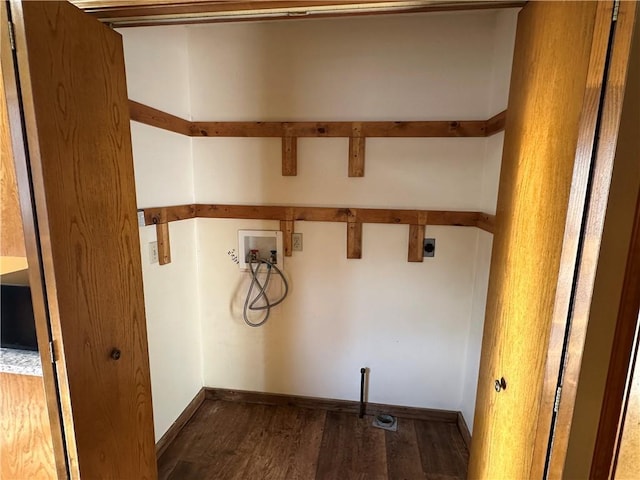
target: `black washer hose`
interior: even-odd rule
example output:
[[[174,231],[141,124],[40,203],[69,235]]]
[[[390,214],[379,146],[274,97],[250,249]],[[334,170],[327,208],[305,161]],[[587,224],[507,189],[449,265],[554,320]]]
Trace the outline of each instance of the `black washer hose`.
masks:
[[[360,371],[361,375],[360,396],[360,403],[359,418],[363,418],[365,414],[364,392],[365,386],[365,382],[366,368],[361,368]]]

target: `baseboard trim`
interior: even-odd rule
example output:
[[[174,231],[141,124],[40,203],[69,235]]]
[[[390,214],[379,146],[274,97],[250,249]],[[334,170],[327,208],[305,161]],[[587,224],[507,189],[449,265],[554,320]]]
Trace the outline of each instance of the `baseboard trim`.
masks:
[[[179,416],[156,444],[156,457],[160,458],[162,455],[202,404],[206,398],[205,391],[202,387],[200,390]]]
[[[469,450],[471,449],[471,443],[472,437],[466,422],[461,412],[457,412],[457,425],[461,435],[466,445]]]
[[[204,387],[206,399],[279,406],[291,406],[305,408],[319,409],[358,414],[359,412],[359,402],[355,401],[288,395],[224,389]],[[400,406],[371,403],[366,403],[366,415],[375,415],[384,413],[399,417],[453,423],[457,423],[460,412],[453,411]]]

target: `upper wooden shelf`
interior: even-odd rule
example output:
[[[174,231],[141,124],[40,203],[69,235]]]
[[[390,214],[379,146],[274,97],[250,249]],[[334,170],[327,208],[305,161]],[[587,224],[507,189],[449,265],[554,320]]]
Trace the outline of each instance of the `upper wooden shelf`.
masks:
[[[130,115],[132,120],[152,126],[192,137],[282,137],[282,174],[286,176],[297,176],[297,137],[349,137],[349,177],[364,177],[365,159],[365,138],[373,137],[488,137],[505,129],[506,110],[487,120],[475,120],[397,121],[351,121],[329,122],[227,122],[189,121],[134,101],[130,100]]]

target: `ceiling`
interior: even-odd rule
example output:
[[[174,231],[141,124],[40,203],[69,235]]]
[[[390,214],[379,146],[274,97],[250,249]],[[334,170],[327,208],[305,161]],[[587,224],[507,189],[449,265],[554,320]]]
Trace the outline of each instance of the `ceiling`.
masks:
[[[221,0],[223,1],[195,0],[178,2],[170,0],[71,0],[72,3],[106,23],[111,24],[115,27],[223,22],[276,19],[293,19],[399,13],[413,13],[435,11],[468,10],[496,8],[510,8],[523,6],[526,2],[520,1],[451,0],[447,1],[427,0],[417,0],[395,1],[373,0],[277,1],[268,0],[248,1]]]

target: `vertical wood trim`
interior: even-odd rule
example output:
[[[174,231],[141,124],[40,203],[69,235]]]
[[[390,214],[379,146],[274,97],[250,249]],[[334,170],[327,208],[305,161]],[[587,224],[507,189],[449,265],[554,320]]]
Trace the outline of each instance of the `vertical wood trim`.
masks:
[[[12,145],[12,151],[17,181],[24,235],[24,241],[29,269],[29,278],[38,346],[42,366],[44,390],[50,428],[56,471],[59,478],[67,478],[67,455],[69,456],[71,472],[78,474],[77,469],[73,471],[73,465],[78,466],[73,434],[67,436],[68,451],[62,437],[63,425],[63,412],[66,418],[71,419],[70,411],[65,413],[58,401],[58,375],[61,390],[66,389],[67,382],[64,370],[58,373],[48,355],[49,343],[51,339],[49,318],[45,295],[43,272],[39,249],[38,232],[36,228],[35,215],[32,205],[32,193],[27,165],[26,144],[22,132],[23,121],[20,109],[14,61],[9,43],[7,2],[0,2],[0,55],[4,96],[1,101],[6,101],[7,112]]]
[[[156,231],[157,237],[158,247],[159,265],[165,265],[171,262],[171,251],[170,246],[169,227],[169,223],[157,223],[156,226]]]
[[[1,197],[0,212],[0,256],[21,257],[26,257],[26,251],[20,207],[17,181],[11,144],[11,134],[9,130],[9,123],[3,83],[3,72],[0,70],[0,160],[1,164],[0,171],[0,193]],[[4,36],[1,41],[6,42]]]
[[[408,262],[423,262],[424,258],[424,251],[425,225],[410,225],[409,228],[408,257]]]
[[[297,176],[297,138],[292,136],[286,136],[282,138],[282,176]]]
[[[347,259],[358,259],[362,258],[362,223],[355,221],[351,222],[351,221],[347,223]]]
[[[640,195],[638,195],[633,232],[629,250],[628,258],[614,337],[605,390],[605,395],[601,411],[590,475],[592,479],[606,478],[611,470],[614,459],[614,453],[616,445],[620,440],[621,428],[624,422],[620,422],[623,411],[623,403],[628,395],[625,391],[629,371],[634,368],[631,362],[640,305]],[[639,373],[636,359],[635,368],[635,376]],[[637,428],[637,425],[628,425],[632,427]]]
[[[365,137],[362,137],[362,124],[357,122],[353,124],[352,131],[352,135],[349,139],[349,158],[348,177],[364,177],[365,161]]]
[[[291,220],[284,220],[280,222],[280,229],[283,233],[283,241],[284,255],[288,257],[292,256],[292,236],[294,232],[294,222]]]
[[[631,42],[636,12],[636,2],[621,2],[619,11],[602,109],[600,130],[593,133],[588,142],[579,146],[592,146],[596,132],[599,139],[593,167],[593,182],[590,199],[586,199],[589,166],[591,162],[591,149],[577,152],[574,178],[570,200],[565,235],[565,244],[569,249],[564,248],[560,274],[569,269],[564,257],[565,253],[572,264],[578,261],[574,303],[570,306],[568,297],[563,301],[559,296],[554,313],[547,359],[542,408],[537,431],[532,477],[536,477],[546,453],[544,449],[548,441],[558,372],[563,368],[561,354],[566,328],[566,319],[570,314],[570,331],[563,377],[562,394],[557,416],[548,472],[549,478],[558,478],[562,476],[567,452],[587,329],[610,188],[623,103]],[[609,2],[599,3],[592,52],[602,49],[606,51],[612,6]],[[580,236],[584,207],[575,204],[579,202],[588,208],[581,255],[577,257],[577,246]],[[590,65],[590,74],[600,69]],[[584,104],[589,105],[589,89]]]

